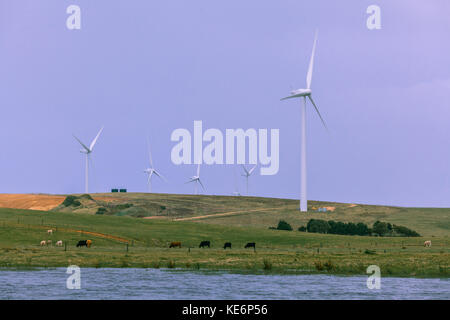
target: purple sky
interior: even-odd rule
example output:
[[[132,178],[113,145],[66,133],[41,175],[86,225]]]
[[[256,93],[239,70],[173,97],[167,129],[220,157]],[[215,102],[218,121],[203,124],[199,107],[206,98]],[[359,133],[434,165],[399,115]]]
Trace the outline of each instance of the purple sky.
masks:
[[[308,199],[315,200],[418,206],[450,206],[449,130],[450,110],[450,4],[447,0],[423,1],[308,1],[236,0],[220,1],[198,0],[149,1],[63,0],[0,0],[0,193],[74,193],[84,191],[84,159],[72,134],[89,143],[103,124],[105,128],[94,153],[89,191],[102,192],[114,187],[126,187],[131,191],[145,191],[147,158],[146,136],[151,138],[155,166],[168,178],[169,184],[154,180],[153,188],[155,192],[192,193],[194,187],[183,183],[195,173],[195,165],[175,166],[170,161],[170,135],[175,128],[192,129],[194,120],[202,120],[204,128],[275,128],[280,129],[280,170],[276,176],[253,176],[250,181],[251,195],[298,198],[300,190],[300,110],[298,101],[279,101],[292,87],[303,88],[315,29],[319,31],[312,88],[315,100],[330,129],[329,137],[312,109],[308,107]],[[234,191],[233,166],[203,166],[202,178],[209,194],[230,194]],[[70,32],[66,27],[66,7],[75,3],[82,8],[82,30]],[[369,31],[366,26],[366,7],[377,3],[382,9],[382,29]],[[244,192],[244,179],[239,177],[239,191]]]

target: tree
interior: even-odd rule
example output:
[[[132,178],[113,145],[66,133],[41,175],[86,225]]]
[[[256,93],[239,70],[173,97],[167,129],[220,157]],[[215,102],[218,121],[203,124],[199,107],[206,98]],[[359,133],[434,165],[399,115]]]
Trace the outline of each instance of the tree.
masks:
[[[389,228],[387,223],[379,221],[376,221],[373,225],[373,229],[372,227],[373,233],[380,235],[378,236],[383,236],[389,234],[390,232]]]
[[[290,224],[283,220],[280,220],[277,227],[277,230],[282,230],[291,231],[293,230]]]
[[[328,233],[329,229],[330,231],[330,226],[327,221],[318,219],[310,219],[307,225],[307,230],[308,232],[319,233]]]

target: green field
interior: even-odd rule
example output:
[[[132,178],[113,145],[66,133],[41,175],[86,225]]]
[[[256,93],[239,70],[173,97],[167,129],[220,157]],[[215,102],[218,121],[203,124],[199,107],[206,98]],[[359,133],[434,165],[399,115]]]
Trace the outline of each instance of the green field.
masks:
[[[310,207],[325,206],[336,208],[330,213],[315,212],[301,213],[297,210],[298,202],[293,200],[245,197],[205,196],[155,194],[101,194],[102,197],[115,197],[113,202],[90,200],[75,208],[61,206],[50,212],[9,209],[0,209],[0,267],[64,267],[74,264],[84,267],[137,267],[229,270],[239,272],[364,274],[367,267],[372,264],[379,265],[384,276],[448,277],[450,272],[450,209],[406,208],[315,202],[310,202]],[[377,220],[403,225],[419,232],[424,237],[414,238],[392,237],[369,237],[317,234],[292,231],[269,230],[268,227],[276,225],[280,219],[286,220],[296,229],[307,222],[311,217],[329,220],[372,223]],[[40,241],[50,239],[54,242],[62,239],[66,246],[39,246]],[[85,239],[93,240],[92,248],[75,248],[77,241]],[[198,243],[203,240],[211,240],[212,249],[198,249]],[[168,248],[170,241],[182,241],[182,248]],[[97,208],[107,206],[108,214],[95,215]],[[222,250],[223,242],[232,242],[233,250]],[[256,242],[256,250],[243,248],[247,242]],[[423,248],[424,240],[432,240],[432,248]],[[160,219],[143,219],[138,217],[158,216]],[[47,229],[54,229],[53,235],[47,235]]]

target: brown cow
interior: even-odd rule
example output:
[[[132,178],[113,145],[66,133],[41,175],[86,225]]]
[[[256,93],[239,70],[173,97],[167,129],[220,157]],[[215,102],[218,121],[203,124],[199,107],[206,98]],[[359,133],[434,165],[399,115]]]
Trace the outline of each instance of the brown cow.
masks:
[[[87,240],[86,243],[88,248],[90,248],[92,243],[92,241],[91,240]]]
[[[181,242],[171,242],[169,248],[172,248],[177,247],[181,248]]]

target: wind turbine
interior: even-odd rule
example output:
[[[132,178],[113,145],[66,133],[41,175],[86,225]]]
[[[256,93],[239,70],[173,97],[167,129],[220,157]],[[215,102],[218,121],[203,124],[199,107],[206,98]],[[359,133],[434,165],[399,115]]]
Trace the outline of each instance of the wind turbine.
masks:
[[[301,110],[301,117],[302,115],[301,123],[302,127],[301,132],[301,183],[300,206],[300,211],[305,212],[307,211],[307,188],[306,165],[306,103],[307,97],[314,107],[324,127],[328,130],[326,125],[315,103],[312,98],[311,83],[313,70],[315,50],[316,46],[317,38],[317,32],[316,32],[313,46],[312,53],[306,78],[306,89],[299,89],[291,91],[291,95],[281,99],[282,100],[290,99],[295,98],[303,98],[303,102]]]
[[[154,174],[160,178],[160,179],[165,180],[165,178],[155,169],[154,168],[153,164],[151,151],[149,142],[147,139],[147,143],[149,155],[149,159],[150,167],[144,170],[144,171],[148,176],[148,182],[149,190],[150,194],[152,192],[151,183],[151,179],[153,175]]]
[[[246,177],[246,190],[247,196],[249,195],[248,190],[248,180],[251,175],[255,169],[257,165],[255,165],[249,170],[248,171],[244,165],[242,165],[242,167],[245,173],[241,175],[245,177]]]
[[[88,193],[88,180],[89,174],[88,176],[89,164],[90,156],[93,151],[93,149],[99,137],[103,130],[103,127],[102,127],[95,138],[94,139],[91,143],[89,147],[88,147],[84,144],[74,135],[73,135],[76,140],[80,143],[83,148],[83,149],[80,150],[80,152],[86,154],[86,160],[85,179],[85,193]]]
[[[200,179],[200,165],[199,163],[197,169],[197,173],[196,175],[191,177],[190,180],[185,183],[189,183],[194,182],[195,184],[195,194],[198,194],[198,185],[199,183],[203,190],[205,190],[205,189]]]

